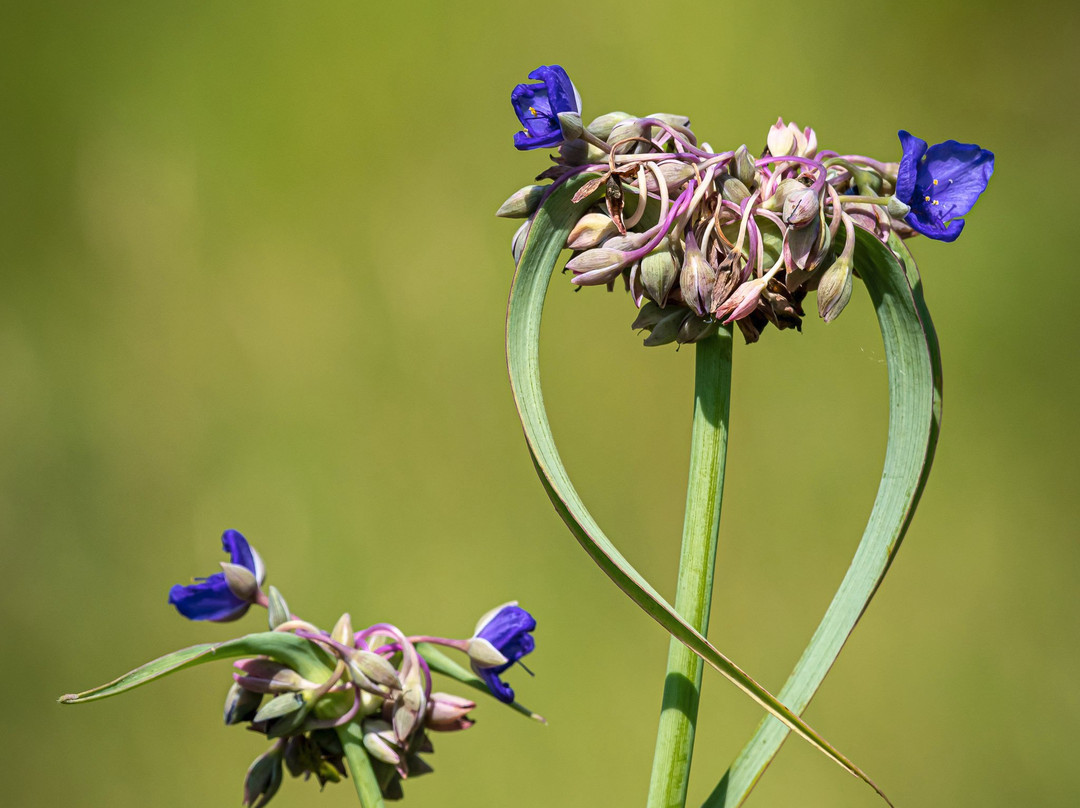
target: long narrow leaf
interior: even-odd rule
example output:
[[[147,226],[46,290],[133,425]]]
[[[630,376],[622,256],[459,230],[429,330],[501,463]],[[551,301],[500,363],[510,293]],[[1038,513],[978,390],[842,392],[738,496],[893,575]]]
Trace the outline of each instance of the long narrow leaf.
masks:
[[[209,643],[182,649],[149,662],[111,682],[78,694],[66,694],[59,699],[60,703],[83,703],[114,696],[170,674],[215,660],[263,655],[290,666],[305,678],[315,682],[325,681],[334,667],[327,654],[311,642],[288,632],[262,632],[215,644]]]
[[[363,733],[359,721],[353,720],[335,729],[342,744],[346,763],[360,801],[362,808],[384,808],[384,801],[379,784],[370,759],[363,745]]]
[[[539,377],[539,340],[542,309],[552,272],[570,229],[581,213],[570,200],[587,176],[579,176],[554,191],[536,213],[511,287],[507,319],[507,360],[512,389],[534,465],[555,508],[584,549],[619,588],[669,632],[769,712],[848,771],[863,780],[888,801],[878,787],[862,771],[760,685],[715,648],[679,615],[672,606],[645,580],[609,540],[592,517],[571,482],[555,446],[543,400]]]
[[[920,279],[914,262],[903,243],[894,236],[888,248],[861,228],[857,233],[855,264],[876,308],[885,348],[889,382],[889,430],[883,476],[864,535],[848,570],[823,619],[778,697],[796,712],[803,713],[890,567],[913,515],[930,470],[940,424],[942,381],[940,356],[936,335],[923,298]],[[766,718],[705,803],[706,808],[733,808],[743,802],[788,735],[788,728],[778,721]]]

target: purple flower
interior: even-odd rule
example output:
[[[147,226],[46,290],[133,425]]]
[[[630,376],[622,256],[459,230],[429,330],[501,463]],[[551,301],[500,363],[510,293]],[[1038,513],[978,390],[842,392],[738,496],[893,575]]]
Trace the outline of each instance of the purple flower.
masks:
[[[564,141],[558,115],[563,112],[581,112],[581,98],[561,65],[539,66],[527,77],[542,82],[541,84],[518,84],[511,93],[511,101],[515,111],[525,130],[514,134],[515,148],[525,150],[558,146]]]
[[[196,583],[189,585],[176,585],[171,588],[168,601],[185,617],[192,620],[204,620],[223,622],[237,619],[245,613],[253,600],[240,597],[231,588],[224,572],[219,572],[204,578],[196,578]],[[245,569],[251,573],[258,589],[265,579],[265,568],[259,555],[248,543],[242,534],[234,530],[226,530],[222,537],[223,549],[231,555],[231,564]]]
[[[510,602],[493,610],[481,618],[474,633],[474,639],[485,640],[506,659],[504,663],[487,666],[473,661],[472,668],[486,683],[494,696],[505,703],[514,703],[514,690],[498,677],[521,658],[534,650],[535,642],[530,633],[537,627],[535,618],[515,602]]]
[[[930,238],[950,242],[958,237],[964,226],[963,216],[968,213],[986,187],[994,169],[994,154],[974,144],[965,144],[950,140],[928,147],[925,141],[901,129],[899,135],[903,150],[896,187],[896,197],[911,208],[905,221],[915,230]]]

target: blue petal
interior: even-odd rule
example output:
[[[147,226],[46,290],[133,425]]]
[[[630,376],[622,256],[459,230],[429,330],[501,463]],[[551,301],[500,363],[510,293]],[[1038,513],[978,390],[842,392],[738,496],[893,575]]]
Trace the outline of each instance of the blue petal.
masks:
[[[499,700],[508,704],[513,703],[515,695],[513,689],[499,678],[499,673],[505,668],[474,668],[475,671],[487,685],[495,697]]]
[[[543,83],[537,84],[518,84],[511,93],[511,103],[519,120],[525,128],[525,132],[517,132],[514,137],[515,146],[520,150],[555,147],[564,141],[557,115],[562,112],[579,111],[580,103],[576,90],[563,68],[555,65],[538,67],[529,74],[529,78]]]
[[[228,530],[223,533],[222,540],[222,549],[230,554],[232,563],[245,567],[254,573],[258,573],[257,557],[244,536],[236,530]]]
[[[565,70],[559,64],[550,66],[540,66],[529,74],[529,78],[543,81],[547,91],[547,97],[550,101],[550,110],[556,115],[561,112],[571,111],[580,113],[578,95],[574,86]]]
[[[946,224],[940,219],[927,215],[920,215],[912,211],[906,218],[906,222],[916,231],[932,239],[947,242],[952,242],[959,236],[964,226],[964,219],[954,219]]]
[[[921,159],[927,150],[927,142],[901,129],[898,134],[902,145],[903,153],[899,168],[895,194],[900,201],[910,205],[915,193],[916,183]]]
[[[190,585],[176,585],[171,588],[168,600],[185,617],[192,620],[206,620],[218,622],[225,622],[237,619],[247,611],[249,604],[236,597],[229,588],[223,573],[216,573],[203,581]]]
[[[537,624],[535,618],[525,610],[515,605],[509,605],[504,607],[483,626],[476,636],[487,640],[512,663],[529,653],[535,648],[535,641],[529,633],[535,629]]]
[[[932,186],[934,199],[949,209],[948,217],[958,217],[968,213],[986,187],[994,169],[994,154],[974,144],[965,144],[950,140],[929,148],[919,174],[924,174],[928,189]],[[937,180],[937,186],[933,185],[933,180]],[[920,185],[923,179],[920,175]]]

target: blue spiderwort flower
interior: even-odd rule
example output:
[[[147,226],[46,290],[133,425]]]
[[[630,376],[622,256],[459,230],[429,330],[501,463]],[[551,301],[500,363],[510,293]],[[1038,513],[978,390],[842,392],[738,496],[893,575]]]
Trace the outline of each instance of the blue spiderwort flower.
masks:
[[[974,144],[965,144],[950,140],[929,147],[925,141],[902,130],[898,133],[903,150],[896,187],[896,197],[911,208],[905,220],[916,231],[930,238],[950,242],[958,237],[964,226],[963,216],[968,213],[986,187],[994,169],[994,154]]]
[[[218,622],[225,622],[237,619],[246,613],[253,600],[240,597],[231,588],[224,572],[219,572],[204,578],[197,578],[195,583],[188,585],[175,585],[171,588],[168,600],[185,617],[192,620],[206,620]],[[232,565],[248,570],[254,577],[257,591],[265,579],[265,568],[259,555],[249,544],[242,534],[234,530],[226,530],[222,537],[223,549],[230,554]]]
[[[555,147],[564,141],[558,115],[565,112],[581,112],[581,100],[579,94],[563,68],[557,65],[537,67],[527,77],[543,83],[537,84],[518,84],[511,93],[511,100],[514,109],[525,130],[514,134],[514,146],[520,150]]]
[[[514,703],[514,690],[500,679],[500,675],[521,658],[534,650],[535,642],[531,634],[537,625],[534,617],[514,602],[510,602],[495,609],[483,616],[478,623],[472,641],[484,640],[505,660],[496,664],[487,664],[488,660],[478,661],[474,656],[471,667],[486,683],[494,696],[505,703]]]

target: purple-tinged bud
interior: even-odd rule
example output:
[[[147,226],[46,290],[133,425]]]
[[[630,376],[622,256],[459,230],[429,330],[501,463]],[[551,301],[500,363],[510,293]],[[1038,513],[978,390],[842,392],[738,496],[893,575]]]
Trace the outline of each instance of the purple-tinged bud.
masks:
[[[664,306],[675,283],[679,278],[679,264],[671,248],[670,239],[665,239],[662,243],[660,248],[646,256],[641,261],[639,275],[645,294],[659,305]]]
[[[233,595],[243,601],[250,603],[254,602],[259,591],[259,584],[253,571],[243,566],[227,562],[220,562],[228,588]]]
[[[276,746],[255,760],[246,772],[244,787],[243,805],[252,808],[261,808],[269,802],[279,789],[283,778],[281,750]]]
[[[366,680],[393,690],[401,690],[403,685],[397,670],[390,662],[380,655],[366,650],[357,650],[348,658],[347,663],[351,675],[357,680],[362,682]]]
[[[772,195],[762,203],[762,207],[771,211],[783,211],[786,201],[790,195],[799,193],[806,190],[807,186],[798,180],[792,178],[788,178],[781,181]]]
[[[618,142],[629,138],[640,137],[645,137],[648,127],[642,124],[638,118],[630,118],[620,122],[613,126],[606,140],[609,145],[613,145]],[[634,149],[636,144],[633,142],[624,144],[619,148],[619,152],[626,152]]]
[[[658,164],[658,169],[665,182],[670,193],[676,190],[687,181],[695,176],[696,171],[694,166],[682,162],[678,160],[666,160]],[[655,174],[650,170],[646,176],[646,188],[651,193],[659,193],[659,188]]]
[[[408,738],[419,725],[420,720],[426,709],[426,701],[423,687],[418,684],[411,686],[407,684],[405,689],[395,698],[392,716],[392,723],[395,736],[403,747]]]
[[[624,252],[631,252],[639,249],[649,242],[651,236],[649,232],[641,233],[630,232],[623,236],[614,236],[606,240],[602,245],[606,249],[616,250]]]
[[[721,195],[724,200],[739,204],[750,196],[750,191],[742,180],[732,175],[725,174],[718,177],[717,181],[721,190]]]
[[[647,348],[666,344],[676,341],[680,327],[689,310],[680,306],[667,309],[664,316],[654,325],[649,336],[642,342]]]
[[[271,585],[268,594],[268,621],[270,629],[274,630],[280,625],[291,619],[291,613],[285,600],[278,589]]]
[[[667,124],[676,129],[683,130],[689,133],[690,119],[688,116],[664,113],[654,113],[645,117],[662,121]]]
[[[587,213],[580,218],[569,234],[566,245],[569,250],[588,250],[598,246],[618,232],[614,222],[607,214],[597,213]]]
[[[653,329],[660,320],[668,313],[653,301],[647,301],[641,308],[636,318],[631,325],[632,330],[649,329]]]
[[[393,730],[389,723],[379,719],[365,719],[362,724],[363,734],[363,744],[368,753],[377,760],[396,767],[401,761],[400,755],[396,748],[395,738]]]
[[[753,312],[760,301],[760,297],[766,283],[763,279],[759,278],[744,283],[737,287],[728,299],[717,308],[716,315],[717,319],[721,319],[726,324],[742,319]]]
[[[619,111],[615,111],[596,118],[588,124],[587,128],[590,133],[600,139],[607,140],[615,126],[625,121],[633,119],[633,116],[628,113]]]
[[[786,269],[790,276],[793,271],[807,269],[811,261],[811,255],[817,253],[816,249],[820,242],[821,230],[820,220],[816,219],[808,226],[800,228],[791,227],[784,233],[783,254]]]
[[[244,688],[259,693],[285,693],[317,688],[316,684],[305,679],[297,672],[285,665],[266,658],[256,658],[238,661],[234,666],[243,673],[233,673],[235,681]]]
[[[524,218],[530,216],[537,208],[547,186],[541,185],[530,185],[522,188],[509,197],[500,207],[494,215],[504,218]]]
[[[340,616],[331,633],[331,639],[346,646],[353,647],[354,643],[354,634],[350,613],[345,613]]]
[[[629,262],[627,253],[606,248],[596,248],[584,252],[569,261],[565,267],[575,274],[571,282],[580,286],[597,285],[603,285],[615,279]]]
[[[732,162],[734,176],[747,188],[752,188],[758,184],[758,174],[754,159],[750,155],[748,149],[744,143],[735,151]]]
[[[849,301],[852,293],[853,283],[853,274],[850,262],[839,258],[822,276],[818,284],[817,293],[818,310],[821,317],[827,323],[835,319],[842,311]]]
[[[526,243],[532,222],[531,218],[522,224],[515,233],[512,239],[511,249],[515,264],[519,262]]]
[[[224,721],[227,726],[249,721],[253,719],[258,710],[263,698],[263,694],[246,689],[234,682],[227,693],[223,713]]]
[[[820,201],[818,195],[810,188],[804,186],[800,189],[794,189],[785,196],[782,217],[785,222],[795,228],[802,228],[813,222],[819,217],[820,209]]]
[[[700,317],[704,317],[708,312],[717,275],[717,271],[704,257],[692,232],[687,231],[685,241],[684,261],[679,276],[680,287],[684,303],[688,306]]]
[[[475,702],[454,695],[442,693],[432,693],[430,700],[430,707],[425,723],[426,727],[435,731],[454,731],[467,729],[475,723],[467,717],[467,713],[476,707]]]
[[[584,130],[580,113],[571,111],[561,112],[557,116],[564,140],[569,141],[575,140],[580,138]]]

